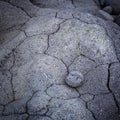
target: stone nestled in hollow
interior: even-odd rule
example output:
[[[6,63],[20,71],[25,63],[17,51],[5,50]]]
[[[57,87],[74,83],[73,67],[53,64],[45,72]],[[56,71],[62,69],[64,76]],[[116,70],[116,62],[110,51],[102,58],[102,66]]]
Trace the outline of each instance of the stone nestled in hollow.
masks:
[[[71,87],[78,87],[82,85],[84,80],[84,76],[79,72],[77,71],[73,71],[69,73],[65,80],[66,84],[70,86]]]

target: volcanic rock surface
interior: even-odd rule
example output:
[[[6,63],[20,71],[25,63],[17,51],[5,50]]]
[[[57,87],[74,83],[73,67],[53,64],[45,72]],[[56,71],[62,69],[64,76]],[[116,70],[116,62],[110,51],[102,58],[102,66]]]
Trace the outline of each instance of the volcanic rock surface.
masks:
[[[100,17],[99,12],[100,8],[97,0],[45,0],[0,0],[0,120],[120,120],[120,27],[111,20]],[[77,71],[84,76],[84,84],[83,84],[76,88],[71,87],[66,85],[65,80],[66,76],[73,71]]]

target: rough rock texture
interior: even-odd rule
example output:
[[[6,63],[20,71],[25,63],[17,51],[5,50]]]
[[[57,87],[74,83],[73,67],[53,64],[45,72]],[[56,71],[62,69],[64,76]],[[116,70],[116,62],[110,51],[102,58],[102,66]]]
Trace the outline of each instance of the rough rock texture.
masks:
[[[50,107],[49,105],[50,111],[51,112],[47,114],[49,114],[53,117],[52,118],[56,120],[56,119],[61,120],[63,119],[68,120],[86,120],[91,119],[89,120],[94,120],[94,119],[88,110],[86,109],[85,104],[81,99],[77,98],[76,99],[64,100],[65,101],[58,99],[53,99],[50,103]]]
[[[77,87],[81,86],[84,82],[84,78],[83,74],[77,71],[73,71],[69,73],[65,80],[66,84],[72,87]]]
[[[120,0],[99,0],[101,1],[101,5],[106,6],[111,6],[113,9],[113,13],[115,14],[119,14],[120,12]]]
[[[114,19],[110,14],[102,10],[99,10],[99,12],[101,16],[102,17],[104,18],[102,19],[113,21]]]
[[[115,18],[115,22],[120,26],[120,15]]]
[[[110,80],[109,88],[111,91],[113,95],[114,93],[114,99],[116,100],[116,104],[120,109],[120,92],[117,91],[120,91],[120,82],[119,84],[120,76],[120,69],[119,71],[120,67],[120,64],[118,63],[117,63],[110,66],[110,70],[109,73],[110,71],[110,76],[109,80]]]
[[[58,0],[60,1],[52,0],[10,0],[0,0],[0,120],[119,120],[120,118],[120,62],[120,27],[112,21],[107,20],[100,16],[99,12],[100,8],[99,4],[97,0]],[[76,88],[72,88],[65,84],[65,78],[73,71],[77,71],[84,76],[84,84]]]
[[[30,17],[26,16],[26,14],[20,9],[18,9],[14,6],[8,3],[4,2],[1,1],[0,4],[0,12],[1,10],[0,14],[1,12],[0,16],[1,15],[0,19],[1,17],[0,22],[0,32],[13,27],[16,26],[20,25],[26,22],[29,18]]]
[[[96,119],[100,120],[104,119],[105,120],[109,119],[110,120],[119,120],[119,116],[117,116],[117,110],[113,97],[112,99],[112,95],[108,94],[109,95],[103,95],[97,96],[90,102],[88,102],[88,107],[94,114]],[[108,101],[109,99],[109,103]]]
[[[105,6],[107,7],[103,8],[104,11],[110,14],[111,14],[113,10],[111,6]]]

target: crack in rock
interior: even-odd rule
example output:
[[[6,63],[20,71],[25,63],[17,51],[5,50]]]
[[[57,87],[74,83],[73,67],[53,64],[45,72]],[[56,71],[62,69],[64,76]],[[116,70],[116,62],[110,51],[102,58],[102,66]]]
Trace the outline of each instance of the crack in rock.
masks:
[[[118,110],[118,114],[120,111],[119,104],[114,93],[110,87],[110,78],[111,74],[110,69],[112,64],[109,64],[108,69],[108,76],[107,87],[109,91],[112,95],[117,108]]]

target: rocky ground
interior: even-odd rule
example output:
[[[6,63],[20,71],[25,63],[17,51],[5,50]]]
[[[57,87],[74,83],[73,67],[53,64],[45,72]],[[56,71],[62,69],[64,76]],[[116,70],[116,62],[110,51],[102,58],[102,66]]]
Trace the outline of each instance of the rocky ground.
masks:
[[[54,0],[14,0],[1,0],[0,3],[0,120],[120,120],[120,28],[117,24],[113,22],[114,17],[108,14],[108,8],[106,12],[101,10],[99,3],[95,0],[62,0],[58,1]],[[75,71],[79,72],[83,83],[76,87],[73,86],[75,81],[70,81],[72,86],[68,86],[65,81],[69,75],[71,75]],[[73,80],[75,76],[74,76],[68,78]]]

